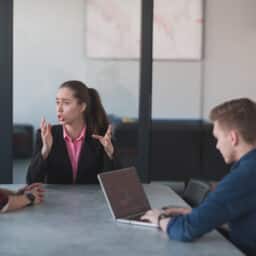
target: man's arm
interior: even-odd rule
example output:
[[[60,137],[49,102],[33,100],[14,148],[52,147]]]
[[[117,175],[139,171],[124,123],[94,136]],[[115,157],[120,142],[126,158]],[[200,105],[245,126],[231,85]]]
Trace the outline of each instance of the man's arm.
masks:
[[[166,219],[160,219],[159,222],[161,229],[165,230],[171,239],[185,241],[190,241],[197,238],[223,224],[237,219],[246,214],[256,205],[256,198],[254,194],[249,191],[254,191],[255,184],[250,174],[246,174],[245,170],[239,170],[239,172],[232,172],[221,181],[213,192],[211,192],[205,201],[197,208],[192,209],[192,213],[183,214],[181,211],[180,216],[173,217]],[[156,222],[157,218],[162,212],[150,211],[142,217],[149,220],[152,222]],[[246,187],[243,185],[246,184]]]
[[[191,241],[197,238],[219,226],[227,222],[230,218],[230,214],[228,208],[224,205],[213,202],[210,200],[204,203],[200,206],[198,208],[194,208],[190,214],[175,217],[171,219],[167,225],[162,228],[165,230],[171,239],[179,240],[184,241]]]
[[[250,172],[247,172],[247,167],[239,166],[239,170],[233,169],[230,174],[225,177],[218,185],[214,191],[210,193],[206,199],[199,207],[192,210],[191,214],[175,217],[171,221],[168,225],[167,232],[170,238],[173,239],[185,241],[190,241],[197,238],[221,225],[237,219],[251,211],[252,207],[256,204],[256,196],[250,191],[254,191],[255,184],[253,179],[251,179]]]

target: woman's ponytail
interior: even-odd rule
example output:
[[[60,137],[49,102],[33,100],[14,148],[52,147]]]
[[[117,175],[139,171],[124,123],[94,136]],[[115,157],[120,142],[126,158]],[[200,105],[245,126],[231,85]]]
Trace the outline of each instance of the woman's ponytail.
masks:
[[[99,95],[96,89],[92,88],[88,88],[90,99],[90,106],[88,106],[88,111],[86,111],[85,115],[88,129],[89,129],[91,133],[98,134],[103,136],[107,130],[109,123],[107,116],[107,115],[101,102],[100,96]]]

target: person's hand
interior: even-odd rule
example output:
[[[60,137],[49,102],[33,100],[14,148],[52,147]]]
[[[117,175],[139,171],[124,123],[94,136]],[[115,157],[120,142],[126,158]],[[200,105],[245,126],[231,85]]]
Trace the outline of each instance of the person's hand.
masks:
[[[45,118],[42,118],[41,125],[40,123],[41,132],[42,146],[41,153],[44,160],[47,158],[51,150],[53,142],[53,139],[51,131],[51,126],[50,124],[46,122]]]
[[[26,192],[30,192],[33,188],[37,187],[40,191],[44,192],[43,185],[42,183],[33,183],[29,185],[27,185],[24,187],[18,190],[16,194],[19,195],[21,195],[25,193]]]
[[[103,146],[106,153],[109,157],[110,158],[112,159],[113,157],[114,149],[113,145],[111,141],[112,135],[112,129],[111,125],[109,125],[107,130],[104,136],[102,136],[94,134],[92,136],[93,138],[98,140],[102,145]]]
[[[24,194],[28,193],[32,193],[34,196],[35,197],[34,204],[39,204],[43,202],[44,196],[44,191],[42,187],[40,186],[36,186],[32,187],[29,191],[24,192],[26,193]]]
[[[158,209],[153,209],[148,211],[141,217],[141,220],[147,220],[152,223],[158,225],[158,219],[160,214],[164,212]]]
[[[164,213],[171,216],[183,215],[191,213],[192,209],[191,208],[175,207],[169,207],[171,208],[166,208],[164,209]]]

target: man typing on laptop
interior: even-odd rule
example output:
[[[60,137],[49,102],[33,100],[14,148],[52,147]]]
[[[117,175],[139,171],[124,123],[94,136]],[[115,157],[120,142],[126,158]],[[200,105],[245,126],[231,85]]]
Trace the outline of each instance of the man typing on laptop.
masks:
[[[221,153],[226,163],[233,163],[230,173],[220,182],[216,188],[199,207],[191,209],[182,208],[168,209],[164,212],[156,209],[148,211],[142,218],[159,225],[162,230],[167,233],[170,238],[183,241],[190,241],[201,236],[225,223],[229,224],[230,231],[229,234],[230,240],[248,255],[256,255],[256,156],[256,103],[248,99],[244,98],[226,102],[214,108],[210,114],[210,118],[214,126],[213,133],[217,140],[217,148]],[[174,217],[168,217],[172,214],[179,216]]]

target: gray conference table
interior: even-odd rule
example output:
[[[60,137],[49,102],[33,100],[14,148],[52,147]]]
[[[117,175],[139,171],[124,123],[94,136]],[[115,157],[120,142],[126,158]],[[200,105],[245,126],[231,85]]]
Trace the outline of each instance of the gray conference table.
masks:
[[[224,256],[227,255],[238,256],[243,254],[239,251],[229,242],[222,237],[218,232],[214,231],[191,243],[187,243],[169,240],[167,235],[155,228],[144,227],[114,222],[109,211],[103,195],[99,187],[90,185],[78,186],[46,185],[46,195],[44,204],[33,207],[28,207],[20,211],[0,215],[0,255],[7,256],[12,256],[16,255],[23,256],[46,256],[58,255],[62,256],[109,255],[113,256],[140,255],[154,256],[159,255],[169,255],[196,256],[205,255],[209,256],[218,255]],[[153,207],[159,207],[169,204],[184,206],[184,201],[168,187],[160,184],[153,184],[145,185],[145,190]],[[1,187],[14,188],[18,188],[18,185],[0,186]]]

